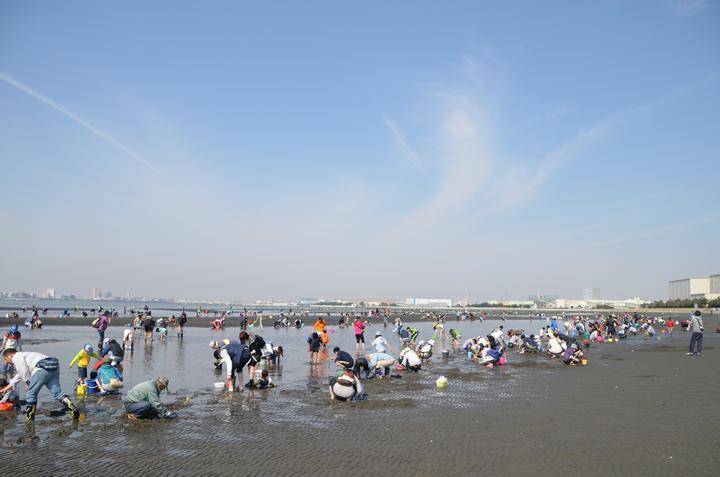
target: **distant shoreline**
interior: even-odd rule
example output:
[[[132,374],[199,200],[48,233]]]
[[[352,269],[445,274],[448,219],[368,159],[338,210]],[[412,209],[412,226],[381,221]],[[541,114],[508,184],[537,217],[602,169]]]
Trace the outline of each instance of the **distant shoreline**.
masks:
[[[625,311],[613,310],[554,310],[550,312],[543,310],[516,310],[487,309],[474,312],[477,322],[484,312],[488,312],[487,321],[546,321],[536,318],[539,311],[546,316],[560,315],[564,312],[566,316],[581,315],[585,316],[606,315],[610,313],[622,315]],[[98,317],[94,315],[86,317],[73,316],[64,318],[49,315],[41,317],[44,326],[91,326],[92,321]],[[392,313],[388,318],[388,327],[393,326],[394,319],[399,316],[403,322],[414,323],[431,321],[425,318],[425,312],[416,311],[409,314]],[[195,328],[210,327],[211,322],[220,316],[212,313],[198,317],[193,313],[188,315],[188,320],[185,326]],[[308,316],[297,315],[303,321],[305,326],[311,326],[320,315],[332,326],[338,326],[340,316],[336,315],[328,316],[324,313],[312,313]],[[643,310],[638,313],[667,316],[679,319],[687,317],[692,310],[674,310],[670,311],[664,310]],[[0,327],[10,326],[14,322],[22,328],[27,312],[17,319],[6,318],[4,312],[0,320]],[[265,312],[263,316],[263,327],[272,328],[276,319],[280,316],[279,313],[271,315]],[[133,316],[120,316],[111,320],[111,326],[124,326],[133,320]],[[226,318],[226,328],[232,328],[239,327],[241,319],[236,315]],[[449,313],[436,312],[440,315],[445,315],[446,321],[449,325],[457,320],[454,312]],[[153,312],[152,318],[156,320],[160,318],[169,318],[173,313],[162,314]],[[374,325],[383,325],[383,318],[374,318],[369,321]],[[708,318],[719,316],[711,314],[708,310],[703,312],[703,316]],[[292,323],[296,317],[288,317]],[[351,314],[350,321],[356,316]]]

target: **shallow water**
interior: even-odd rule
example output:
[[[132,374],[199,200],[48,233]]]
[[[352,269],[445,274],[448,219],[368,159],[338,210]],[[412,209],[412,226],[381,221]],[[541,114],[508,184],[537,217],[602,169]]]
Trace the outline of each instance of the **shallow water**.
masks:
[[[342,474],[387,474],[412,471],[421,475],[477,473],[489,463],[502,468],[522,470],[527,463],[536,473],[547,474],[573,456],[585,459],[596,451],[614,458],[602,468],[635,474],[692,468],[694,476],[709,472],[718,462],[712,450],[717,450],[720,434],[704,415],[716,416],[714,397],[719,389],[715,368],[717,338],[706,333],[704,357],[695,359],[684,356],[688,333],[656,338],[639,337],[591,348],[588,367],[567,367],[544,356],[508,354],[509,366],[489,371],[455,353],[447,361],[436,355],[419,374],[406,373],[401,379],[373,380],[366,385],[369,401],[354,403],[329,402],[326,381],[339,370],[330,360],[310,366],[305,341],[312,327],[280,329],[251,329],[286,349],[285,358],[271,376],[279,388],[230,394],[213,389],[213,383],[224,378],[211,367],[210,339],[237,338],[238,327],[219,332],[198,328],[186,328],[184,340],[179,341],[171,330],[167,343],[146,344],[136,337],[134,352],[124,358],[126,388],[162,374],[170,378],[170,393],[162,397],[180,415],[177,420],[131,423],[125,418],[119,397],[90,397],[82,402],[83,417],[77,424],[67,416],[51,417],[42,414],[31,428],[26,428],[20,416],[7,415],[0,418],[1,443],[0,459],[31,475],[67,475],[89,456],[89,441],[103,449],[95,458],[98,470],[112,470],[122,461],[122,470],[167,475],[229,475],[237,472],[282,475],[338,475],[337,462],[342,462]],[[72,326],[23,332],[27,350],[38,350],[68,362],[85,342],[97,342],[97,333],[91,328]],[[464,338],[487,334],[501,322],[451,322],[445,326],[459,329]],[[332,327],[330,348],[336,345],[353,353],[355,347],[352,329]],[[535,333],[546,321],[504,321],[505,329],[520,328]],[[368,345],[377,329],[384,333],[397,353],[400,341],[391,336],[392,328],[373,325],[366,331]],[[77,371],[62,368],[61,383],[70,392]],[[44,390],[41,394],[41,414],[58,407]],[[441,374],[451,381],[447,390],[437,391],[433,382]],[[420,339],[430,338],[431,323],[419,323]],[[123,327],[111,327],[106,336],[120,338]],[[667,432],[672,446],[655,432]],[[532,459],[526,463],[517,461],[518,454]],[[689,415],[686,409],[688,396],[693,398]],[[585,473],[600,473],[579,467]],[[622,466],[613,459],[624,458]]]

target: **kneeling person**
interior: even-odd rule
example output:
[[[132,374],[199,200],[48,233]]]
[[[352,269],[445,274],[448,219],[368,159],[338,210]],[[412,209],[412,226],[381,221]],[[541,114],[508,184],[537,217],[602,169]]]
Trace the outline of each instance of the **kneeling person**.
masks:
[[[167,410],[162,403],[159,396],[161,391],[166,389],[170,381],[165,377],[158,377],[157,379],[140,383],[133,387],[127,394],[126,410],[130,420],[135,420],[156,417],[161,417],[170,419],[176,417],[176,414]]]

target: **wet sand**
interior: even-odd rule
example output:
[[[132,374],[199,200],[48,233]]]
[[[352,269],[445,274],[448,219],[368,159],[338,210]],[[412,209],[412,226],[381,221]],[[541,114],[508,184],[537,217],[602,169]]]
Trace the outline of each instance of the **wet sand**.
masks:
[[[397,379],[371,381],[367,385],[370,400],[351,404],[327,401],[326,381],[337,372],[330,362],[310,367],[303,343],[310,330],[262,330],[262,336],[286,347],[288,356],[272,377],[280,386],[272,390],[227,394],[212,390],[212,382],[220,379],[211,372],[207,343],[211,337],[236,336],[237,327],[220,334],[200,329],[186,331],[184,343],[171,335],[167,344],[137,342],[133,355],[125,360],[127,386],[161,373],[170,376],[172,394],[163,397],[181,415],[177,420],[128,423],[117,398],[89,398],[83,403],[84,417],[77,425],[68,417],[39,416],[34,429],[27,429],[20,416],[0,417],[2,472],[30,475],[69,475],[87,471],[87,459],[94,459],[96,472],[165,475],[394,475],[471,475],[516,472],[532,475],[555,475],[569,471],[586,475],[715,475],[720,464],[717,398],[720,388],[718,375],[720,335],[706,332],[703,357],[686,357],[689,333],[680,332],[659,338],[634,337],[619,343],[593,346],[588,367],[568,367],[545,356],[510,354],[508,367],[490,370],[479,367],[458,353],[446,361],[436,357],[421,373]],[[39,349],[68,361],[84,341],[95,341],[96,334],[72,327],[56,327],[27,334],[27,349]],[[351,330],[334,330],[331,344],[354,350]],[[458,326],[466,337],[487,332],[498,323],[476,323]],[[434,381],[441,373],[451,380],[447,391],[436,391]],[[76,373],[62,369],[62,385],[68,389]],[[43,414],[55,408],[43,390],[41,408]],[[515,323],[534,331],[545,322]],[[429,324],[421,323],[421,338],[429,336]],[[706,331],[716,326],[706,319]]]

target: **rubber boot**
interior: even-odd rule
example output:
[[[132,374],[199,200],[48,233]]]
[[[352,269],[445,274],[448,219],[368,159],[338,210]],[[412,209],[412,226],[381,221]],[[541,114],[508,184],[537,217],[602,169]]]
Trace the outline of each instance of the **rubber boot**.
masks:
[[[34,421],[36,412],[36,404],[34,403],[32,404],[27,404],[27,407],[25,411],[26,419],[26,421]]]
[[[74,420],[75,419],[79,419],[80,413],[80,412],[76,405],[71,401],[69,397],[64,397],[61,402],[71,411]]]

